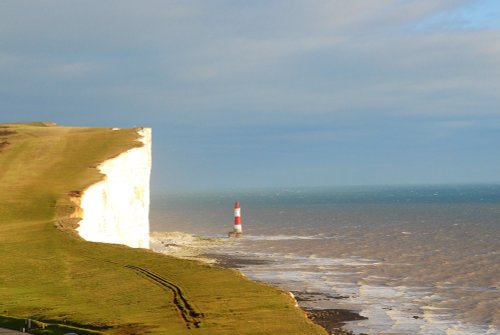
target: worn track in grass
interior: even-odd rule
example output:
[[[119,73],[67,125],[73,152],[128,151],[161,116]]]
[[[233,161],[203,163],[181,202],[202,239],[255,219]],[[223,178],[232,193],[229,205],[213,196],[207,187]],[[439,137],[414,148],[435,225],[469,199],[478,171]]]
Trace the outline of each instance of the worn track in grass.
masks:
[[[185,322],[188,329],[195,328],[200,328],[201,324],[201,319],[203,316],[203,314],[196,311],[194,307],[190,304],[185,295],[179,286],[163,277],[148,270],[139,266],[129,265],[124,266],[130,269],[152,281],[164,288],[170,290],[173,294],[173,302],[176,307],[179,311],[182,318]]]

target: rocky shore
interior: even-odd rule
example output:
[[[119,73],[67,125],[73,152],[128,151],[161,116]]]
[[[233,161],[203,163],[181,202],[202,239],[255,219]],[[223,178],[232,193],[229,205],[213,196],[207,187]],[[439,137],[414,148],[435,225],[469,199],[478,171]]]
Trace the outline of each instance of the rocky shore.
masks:
[[[343,328],[346,322],[366,319],[366,317],[362,316],[357,312],[345,309],[321,309],[303,308],[307,316],[310,320],[324,328],[332,335],[356,335],[352,332]],[[241,258],[217,254],[205,254],[203,258],[215,259],[216,264],[224,267],[238,269],[246,265],[256,265],[269,263],[269,261],[256,259]],[[301,302],[308,301],[312,294],[309,292],[304,292],[294,291],[293,294],[300,307]],[[337,297],[341,299],[348,297]]]
[[[210,253],[210,249],[216,246],[222,246],[229,242],[216,239],[202,238],[179,232],[170,232],[168,233],[152,233],[152,246],[155,251],[169,254],[178,257],[190,259],[195,259],[207,263],[216,264],[225,268],[240,269],[244,266],[270,264],[272,261],[266,260],[234,256],[216,253]],[[345,309],[315,309],[302,307],[309,319],[324,328],[330,335],[355,335],[351,331],[343,329],[346,322],[367,319],[356,312]],[[312,296],[321,294],[319,293],[292,291],[293,295],[300,308],[302,302],[310,301]],[[348,297],[339,296],[335,299],[344,299]]]

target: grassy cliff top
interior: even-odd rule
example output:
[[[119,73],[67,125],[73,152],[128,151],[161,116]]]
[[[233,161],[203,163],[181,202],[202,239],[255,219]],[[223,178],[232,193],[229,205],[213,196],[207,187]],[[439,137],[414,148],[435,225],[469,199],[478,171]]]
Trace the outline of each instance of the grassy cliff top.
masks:
[[[75,207],[68,199],[102,178],[95,167],[100,163],[140,144],[135,129],[124,129],[59,127],[51,123],[29,123],[25,124],[0,124],[0,326],[18,328],[24,318],[34,318],[33,325],[40,326],[43,321],[48,327],[34,331],[43,334],[61,334],[69,330],[68,326],[77,327],[78,334],[298,334],[326,334],[326,332],[306,319],[302,311],[294,307],[292,299],[283,291],[247,280],[237,272],[161,255],[142,249],[134,249],[123,246],[83,241],[72,230],[75,224],[69,217]]]

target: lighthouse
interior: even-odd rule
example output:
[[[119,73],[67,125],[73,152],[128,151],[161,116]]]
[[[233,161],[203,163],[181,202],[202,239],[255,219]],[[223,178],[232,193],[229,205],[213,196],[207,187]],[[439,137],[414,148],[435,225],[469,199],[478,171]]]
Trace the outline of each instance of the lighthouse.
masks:
[[[234,227],[232,232],[229,232],[228,236],[231,237],[241,237],[242,235],[241,215],[241,211],[240,202],[236,200],[234,208]]]

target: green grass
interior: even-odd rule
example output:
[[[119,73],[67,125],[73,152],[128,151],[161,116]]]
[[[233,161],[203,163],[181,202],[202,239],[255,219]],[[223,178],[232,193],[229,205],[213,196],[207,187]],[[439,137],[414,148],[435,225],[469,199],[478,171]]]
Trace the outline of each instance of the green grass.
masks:
[[[0,148],[0,326],[19,329],[15,320],[29,318],[48,325],[37,333],[55,335],[71,331],[83,334],[262,334],[327,334],[324,330],[311,323],[283,291],[247,280],[236,271],[209,266],[196,262],[177,259],[142,249],[134,249],[123,246],[82,241],[73,231],[74,219],[68,218],[75,206],[69,201],[69,193],[83,189],[102,178],[95,166],[103,161],[138,145],[136,132],[132,129],[113,131],[109,129],[60,127],[46,123],[0,124],[0,143],[5,143]],[[193,309],[203,315],[197,317],[201,322],[201,327],[188,329],[174,301],[173,291],[133,269],[129,265],[142,268],[179,287]]]

